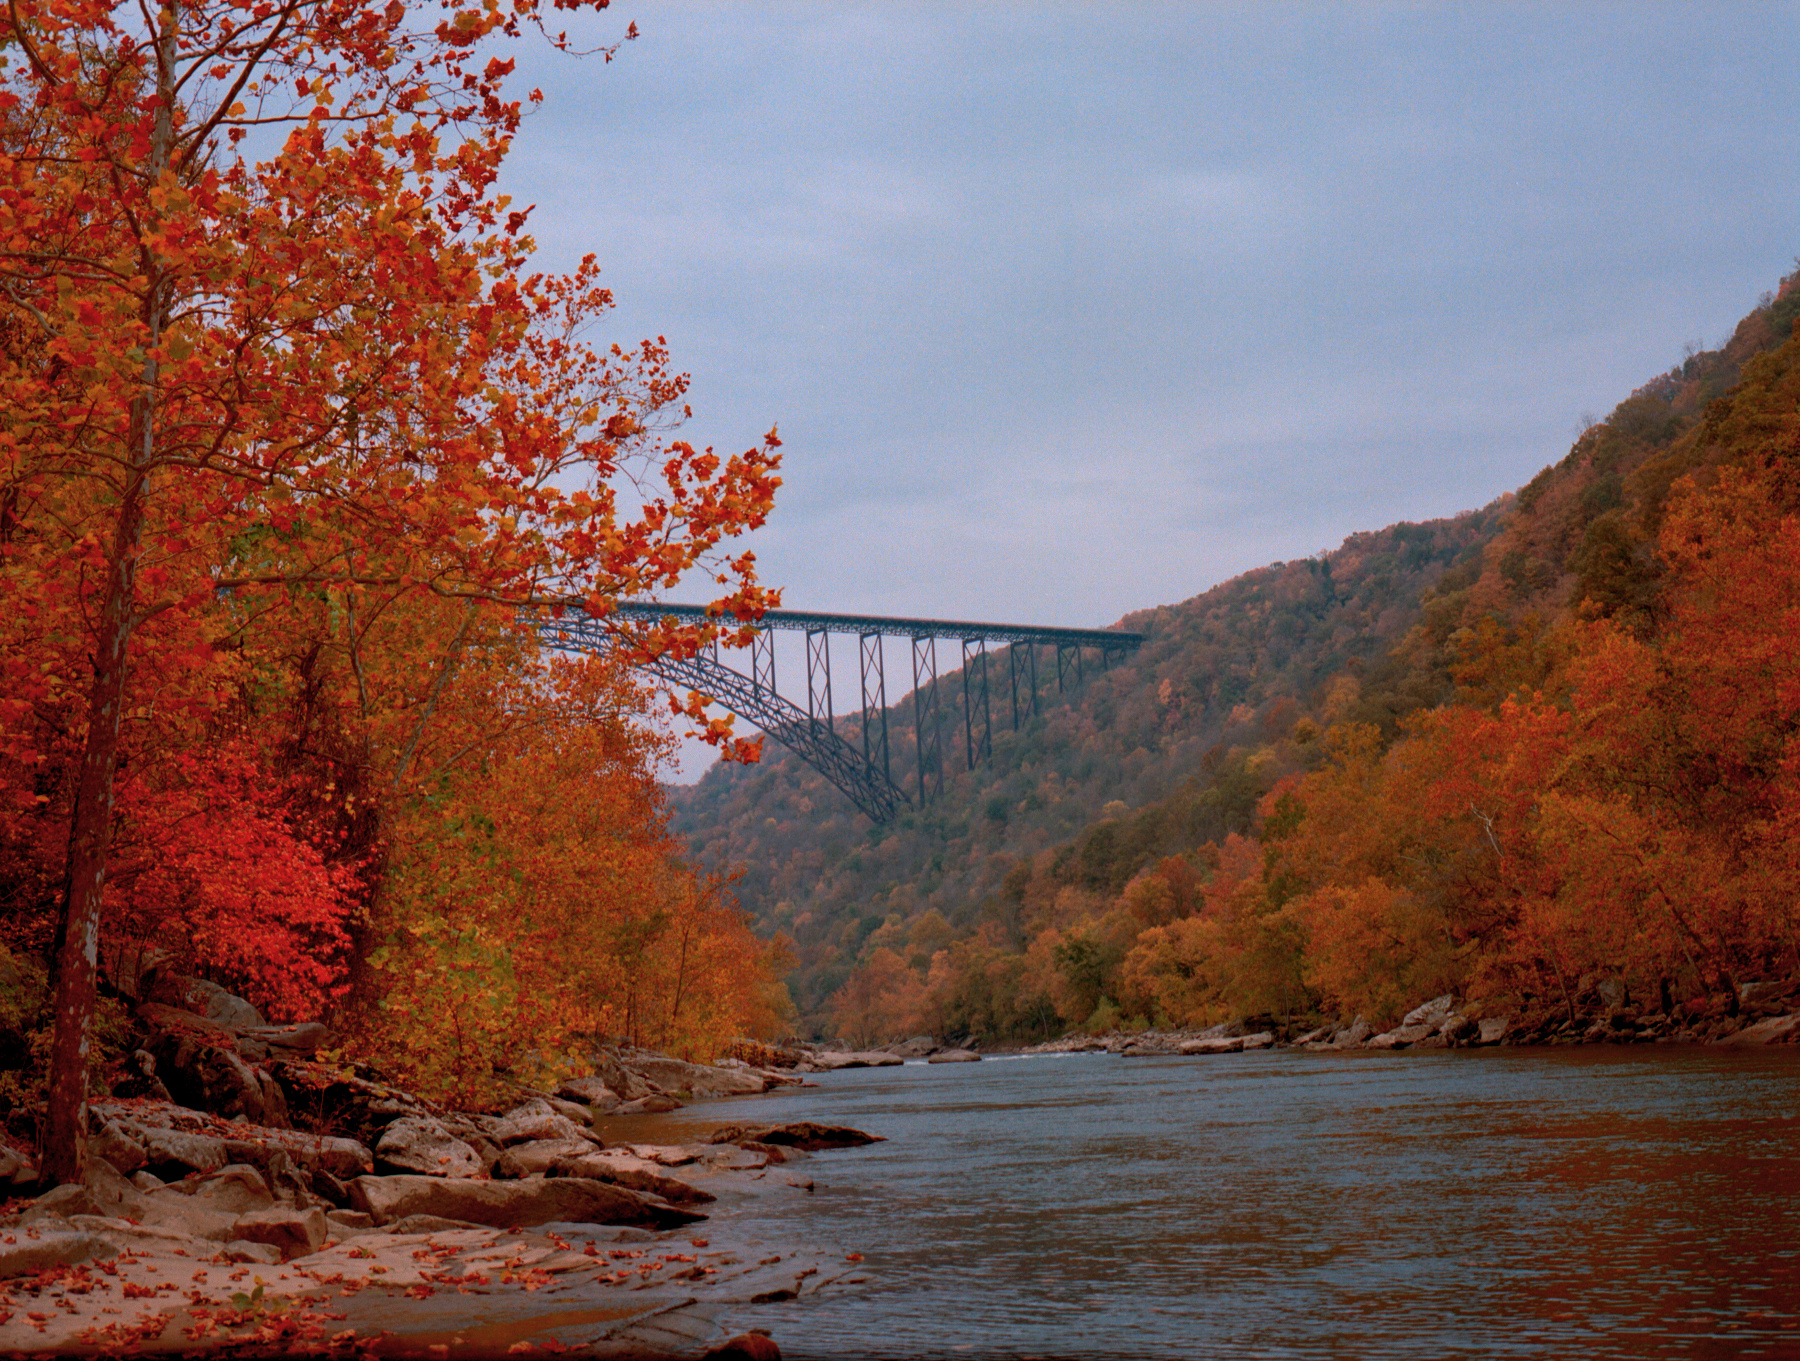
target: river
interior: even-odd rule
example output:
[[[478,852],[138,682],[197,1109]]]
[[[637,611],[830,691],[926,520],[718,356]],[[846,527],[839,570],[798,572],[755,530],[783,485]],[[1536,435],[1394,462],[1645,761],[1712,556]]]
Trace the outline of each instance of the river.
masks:
[[[864,1255],[869,1282],[853,1291],[763,1307],[758,1316],[789,1358],[1013,1356],[1090,1357],[1800,1356],[1800,1052],[1594,1048],[1320,1054],[1282,1051],[1197,1058],[1035,1057],[838,1072],[771,1096],[696,1105],[642,1126],[632,1137],[676,1141],[722,1122],[827,1121],[887,1136],[871,1148],[818,1155],[793,1169],[817,1181],[811,1196],[771,1197],[748,1209],[770,1240],[821,1242]]]

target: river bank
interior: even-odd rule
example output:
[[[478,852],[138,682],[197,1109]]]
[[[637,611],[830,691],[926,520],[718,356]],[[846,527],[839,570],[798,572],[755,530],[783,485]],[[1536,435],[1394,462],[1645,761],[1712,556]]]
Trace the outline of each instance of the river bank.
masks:
[[[1322,1051],[1652,1044],[1755,1046],[1800,1043],[1800,981],[1774,980],[1740,984],[1733,1004],[1709,997],[1682,1005],[1638,1006],[1621,981],[1601,978],[1581,980],[1559,1007],[1520,1010],[1444,994],[1422,1002],[1390,1026],[1378,1026],[1360,1015],[1323,1022],[1317,1017],[1247,1017],[1202,1028],[1149,1028],[1070,1034],[1031,1045],[987,1044],[975,1036],[942,1038],[926,1035],[860,1050],[841,1043],[788,1053],[784,1060],[806,1072],[917,1061],[936,1063],[977,1061],[983,1054],[1055,1054],[1101,1052],[1133,1057],[1170,1054],[1193,1056],[1288,1048]]]
[[[196,982],[183,997],[193,1009],[153,1003],[138,1007],[137,1072],[90,1106],[89,1161],[82,1184],[42,1188],[31,1153],[16,1140],[0,1146],[0,1343],[8,1355],[357,1355],[483,1358],[576,1348],[588,1356],[774,1360],[780,1345],[753,1325],[769,1303],[861,1284],[858,1254],[805,1237],[773,1243],[754,1229],[759,1202],[813,1193],[809,1159],[876,1141],[859,1131],[757,1121],[751,1107],[676,1144],[635,1137],[646,1119],[693,1102],[745,1098],[801,1084],[802,1077],[732,1058],[711,1066],[618,1046],[595,1051],[589,1069],[501,1111],[448,1110],[317,1055],[330,1036],[323,1025],[269,1027],[240,999]]]

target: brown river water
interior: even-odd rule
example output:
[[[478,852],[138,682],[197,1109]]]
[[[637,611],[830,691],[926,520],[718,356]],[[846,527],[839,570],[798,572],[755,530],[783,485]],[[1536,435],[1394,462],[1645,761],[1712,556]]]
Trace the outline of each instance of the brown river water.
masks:
[[[815,1087],[692,1107],[633,1126],[631,1139],[686,1140],[718,1124],[819,1120],[885,1134],[887,1142],[799,1164],[817,1186],[810,1196],[772,1197],[740,1209],[759,1236],[862,1252],[870,1280],[855,1290],[762,1307],[753,1322],[770,1330],[787,1358],[1042,1357],[1800,1357],[1800,1050],[1574,1049],[1321,1054],[1286,1051],[1193,1058],[1031,1057],[818,1074]]]

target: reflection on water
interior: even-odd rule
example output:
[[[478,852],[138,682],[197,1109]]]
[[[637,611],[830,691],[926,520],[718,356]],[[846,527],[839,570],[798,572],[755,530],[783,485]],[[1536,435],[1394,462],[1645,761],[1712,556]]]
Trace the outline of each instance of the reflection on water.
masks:
[[[871,1280],[861,1293],[769,1307],[763,1319],[789,1357],[1057,1356],[1800,1356],[1800,1053],[1588,1049],[1327,1055],[1285,1052],[1192,1059],[1064,1056],[821,1074],[818,1087],[748,1101],[706,1103],[634,1128],[631,1138],[680,1138],[721,1122],[815,1119],[885,1133],[889,1142],[807,1163],[817,1193],[754,1206],[770,1236],[827,1241],[865,1252]]]

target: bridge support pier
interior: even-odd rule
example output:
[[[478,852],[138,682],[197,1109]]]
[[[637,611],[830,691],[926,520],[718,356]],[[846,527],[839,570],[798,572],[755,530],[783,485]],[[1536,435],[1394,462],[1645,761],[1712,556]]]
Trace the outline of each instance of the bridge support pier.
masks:
[[[1021,682],[1024,682],[1029,699],[1030,714],[1034,717],[1039,713],[1036,646],[1030,643],[1014,642],[1008,647],[1008,666],[1014,731],[1018,731],[1022,725]]]
[[[776,694],[774,645],[773,633],[764,631],[753,635],[750,646],[751,656],[751,676],[753,692],[766,692],[772,696]]]
[[[879,769],[886,780],[892,782],[889,750],[888,717],[885,696],[884,659],[880,633],[863,633],[859,640],[862,710],[862,742],[864,759],[871,769]]]
[[[833,726],[834,718],[832,699],[828,631],[808,629],[806,633],[806,648],[808,715],[816,731],[820,726],[820,710],[823,709],[823,726],[828,729]]]
[[[984,639],[965,639],[962,643],[966,751],[969,770],[974,770],[978,760],[986,760],[992,753],[992,729],[989,696],[988,657]],[[978,684],[982,736],[978,745],[975,736],[975,702],[971,688],[971,674],[978,669]]]
[[[912,638],[912,653],[919,796],[920,806],[924,806],[933,791],[927,789],[928,770],[938,790],[942,785],[941,719],[935,658],[935,639],[929,636]]]

